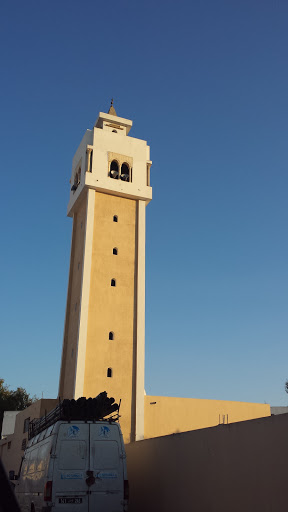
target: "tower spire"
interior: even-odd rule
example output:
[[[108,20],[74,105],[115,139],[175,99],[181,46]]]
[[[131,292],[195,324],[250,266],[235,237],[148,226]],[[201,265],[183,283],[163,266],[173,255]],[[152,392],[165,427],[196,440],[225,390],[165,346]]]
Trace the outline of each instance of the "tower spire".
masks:
[[[112,115],[117,116],[116,111],[113,105],[114,99],[113,101],[113,97],[111,100],[111,104],[109,109],[108,114]]]

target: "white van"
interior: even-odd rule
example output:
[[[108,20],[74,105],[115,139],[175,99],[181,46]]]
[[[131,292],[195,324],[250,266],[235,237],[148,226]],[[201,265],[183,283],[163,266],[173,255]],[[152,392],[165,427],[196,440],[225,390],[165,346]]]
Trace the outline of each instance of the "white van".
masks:
[[[67,422],[59,420],[30,439],[25,452],[15,490],[22,512],[63,512],[67,511],[82,512],[122,512],[127,511],[128,497],[128,487],[125,450],[120,425],[114,421],[85,421],[79,420]]]

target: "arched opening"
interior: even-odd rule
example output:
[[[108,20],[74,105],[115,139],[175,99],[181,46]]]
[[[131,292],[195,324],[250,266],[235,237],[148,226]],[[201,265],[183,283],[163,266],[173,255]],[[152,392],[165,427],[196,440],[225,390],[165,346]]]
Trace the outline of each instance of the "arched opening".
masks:
[[[113,222],[118,222],[118,217],[119,216],[115,215],[113,217]]]
[[[121,177],[120,175],[121,180],[126,181],[130,181],[129,174],[129,168],[128,164],[124,163],[123,163],[121,167]]]
[[[113,248],[113,255],[117,255],[118,254],[118,250],[115,246],[115,248]]]
[[[119,169],[118,162],[115,160],[113,160],[110,165],[110,177],[114,179],[118,179],[119,175]]]
[[[113,133],[117,133],[117,130],[112,130]]]
[[[71,188],[71,192],[72,190],[74,194],[75,190],[76,191],[80,183],[81,179],[81,166],[77,171],[74,176],[74,180],[73,184]]]
[[[75,174],[74,181],[74,185],[78,186],[80,184],[81,178],[81,166]]]
[[[92,172],[93,155],[93,149],[90,153],[89,169],[90,172]]]
[[[111,330],[109,333],[109,340],[114,340],[114,334]]]
[[[113,378],[112,377],[112,368],[108,368],[107,371],[107,377]]]
[[[147,186],[150,186],[150,170],[151,164],[149,164],[151,163],[147,164]]]
[[[114,287],[116,286],[116,279],[111,279],[111,286]]]

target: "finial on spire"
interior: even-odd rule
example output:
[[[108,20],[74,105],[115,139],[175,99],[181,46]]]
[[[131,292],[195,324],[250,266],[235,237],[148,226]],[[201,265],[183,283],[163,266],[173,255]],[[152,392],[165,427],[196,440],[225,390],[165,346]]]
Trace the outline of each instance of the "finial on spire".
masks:
[[[109,109],[108,114],[112,115],[117,116],[116,111],[113,105],[114,99],[113,101],[113,97],[111,100],[111,104]]]

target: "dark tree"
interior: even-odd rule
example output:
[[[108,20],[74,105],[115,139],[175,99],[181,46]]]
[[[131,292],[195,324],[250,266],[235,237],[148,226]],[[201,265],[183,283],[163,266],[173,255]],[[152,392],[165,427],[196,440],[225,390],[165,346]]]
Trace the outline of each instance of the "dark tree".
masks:
[[[8,386],[4,384],[4,379],[0,379],[0,431],[2,430],[2,426],[4,411],[20,411],[26,408],[38,399],[36,396],[30,397],[30,396],[23,387],[19,387],[15,390],[10,390]]]
[[[285,383],[285,390],[287,394],[288,392],[288,379]]]

